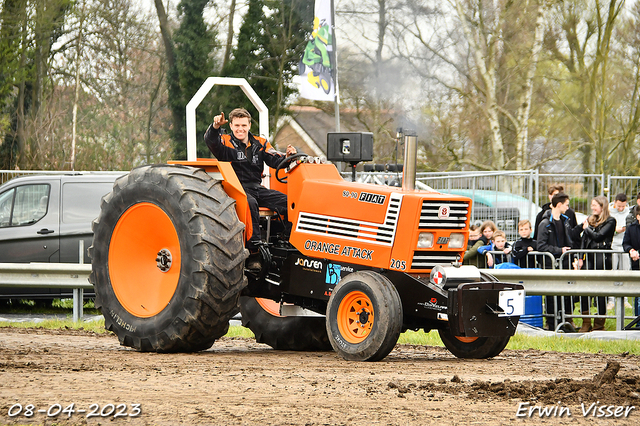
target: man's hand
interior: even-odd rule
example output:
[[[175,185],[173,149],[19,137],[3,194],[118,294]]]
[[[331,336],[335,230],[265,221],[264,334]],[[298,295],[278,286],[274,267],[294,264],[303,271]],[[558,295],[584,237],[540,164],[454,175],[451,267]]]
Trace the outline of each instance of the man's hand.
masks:
[[[572,249],[570,248],[572,247],[562,247],[562,253],[564,253]]]
[[[213,124],[214,129],[218,129],[223,125],[229,122],[226,120],[223,112],[221,112],[221,114],[214,117]]]
[[[631,249],[629,253],[632,260],[636,261],[636,260],[640,259],[640,254],[637,250],[633,249]]]
[[[528,252],[534,251],[533,247],[532,246],[528,246],[527,249]]]
[[[288,157],[297,153],[297,149],[290,144],[289,144],[286,149],[286,157]]]
[[[506,248],[502,251],[506,254],[507,254],[511,253],[512,249],[512,247],[508,247]]]

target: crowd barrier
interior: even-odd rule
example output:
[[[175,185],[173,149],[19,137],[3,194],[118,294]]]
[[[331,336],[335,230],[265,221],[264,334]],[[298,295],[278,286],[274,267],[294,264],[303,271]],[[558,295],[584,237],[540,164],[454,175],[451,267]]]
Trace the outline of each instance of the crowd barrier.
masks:
[[[555,270],[562,277],[566,277],[567,271],[583,271],[597,279],[588,287],[582,287],[585,293],[551,294],[543,298],[535,298],[535,305],[532,300],[527,300],[529,308],[535,311],[536,315],[524,321],[537,326],[539,322],[538,311],[546,320],[547,328],[559,331],[574,331],[580,325],[575,323],[573,319],[616,319],[616,330],[636,326],[640,308],[640,293],[625,295],[627,296],[614,295],[610,289],[606,289],[604,282],[622,285],[624,279],[632,278],[640,280],[640,271],[625,270],[629,273],[618,276],[613,273],[606,274],[598,284],[601,274],[591,271],[623,271],[624,269],[613,269],[616,264],[626,264],[618,260],[617,256],[626,258],[630,266],[629,254],[620,250],[573,249],[564,253],[558,258],[547,252],[530,252],[524,260],[524,269],[536,269]],[[496,263],[489,268],[486,262],[486,256],[479,255],[474,264],[481,268],[498,269],[515,268],[515,260],[511,254],[505,255],[503,251],[489,251]],[[624,309],[631,309],[631,314],[626,314]],[[537,303],[542,303],[542,308],[538,307]],[[631,320],[631,325],[624,325]]]

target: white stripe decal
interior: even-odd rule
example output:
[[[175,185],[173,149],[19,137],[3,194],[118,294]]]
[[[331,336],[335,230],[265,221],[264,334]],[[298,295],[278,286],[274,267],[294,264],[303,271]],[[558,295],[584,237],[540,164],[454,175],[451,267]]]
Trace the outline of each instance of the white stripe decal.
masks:
[[[391,193],[384,221],[382,223],[364,222],[345,218],[302,212],[299,213],[296,229],[296,232],[332,237],[357,242],[363,242],[388,246],[392,246],[394,242],[402,199],[402,194],[398,193]]]

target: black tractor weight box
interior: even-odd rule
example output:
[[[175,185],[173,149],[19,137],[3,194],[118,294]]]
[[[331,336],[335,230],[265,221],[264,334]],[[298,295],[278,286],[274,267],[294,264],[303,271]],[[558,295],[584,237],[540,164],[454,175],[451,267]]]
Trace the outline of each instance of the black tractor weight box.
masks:
[[[373,134],[369,132],[353,132],[349,133],[327,133],[327,160],[335,162],[343,162],[354,163],[364,161],[373,161]]]

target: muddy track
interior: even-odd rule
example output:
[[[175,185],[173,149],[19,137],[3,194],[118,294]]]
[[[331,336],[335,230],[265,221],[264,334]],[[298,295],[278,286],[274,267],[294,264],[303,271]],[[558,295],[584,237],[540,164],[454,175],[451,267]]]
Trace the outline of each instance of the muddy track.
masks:
[[[346,362],[332,352],[279,352],[249,339],[220,339],[210,350],[192,354],[167,354],[141,353],[119,346],[117,337],[79,331],[20,330],[0,328],[0,424],[97,424],[170,425],[334,425],[367,424],[392,425],[437,425],[585,424],[640,425],[640,357],[627,355],[575,354],[535,351],[506,351],[492,360],[458,360],[443,348],[399,344],[386,359],[376,363]],[[52,416],[73,403],[75,412]],[[28,404],[33,404],[33,417],[24,416]],[[95,416],[87,418],[93,409]]]

